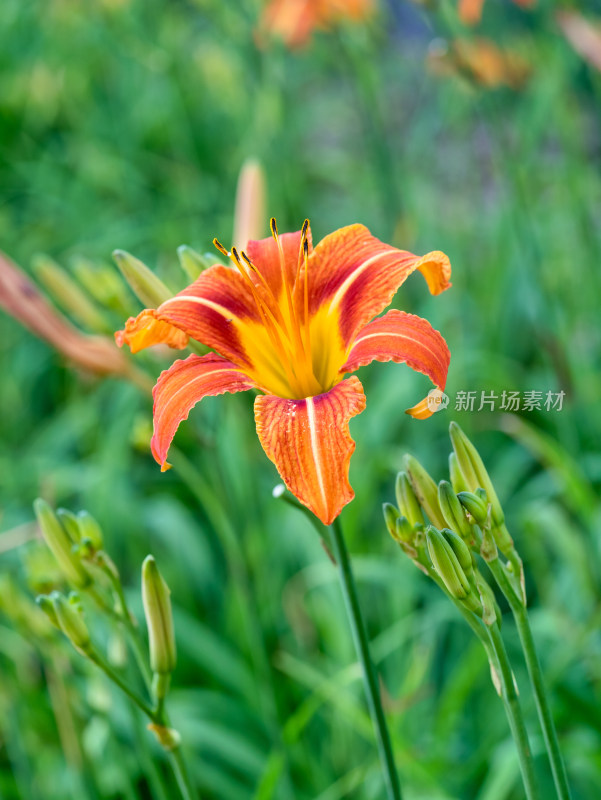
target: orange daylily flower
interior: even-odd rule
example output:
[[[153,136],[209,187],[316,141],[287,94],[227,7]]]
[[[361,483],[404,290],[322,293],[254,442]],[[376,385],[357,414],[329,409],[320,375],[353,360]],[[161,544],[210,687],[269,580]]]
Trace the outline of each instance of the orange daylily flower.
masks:
[[[327,30],[344,18],[356,21],[364,20],[373,10],[373,0],[271,0],[265,7],[260,23],[259,36],[261,41],[264,33],[278,36],[289,48],[300,48],[307,44],[316,29]]]
[[[359,379],[344,376],[375,360],[404,363],[428,376],[437,387],[444,390],[450,357],[444,338],[425,319],[394,309],[370,322],[389,305],[397,289],[412,272],[419,269],[434,295],[449,288],[450,266],[447,256],[439,251],[420,257],[381,242],[362,225],[355,224],[330,233],[313,250],[308,220],[300,231],[279,235],[272,219],[272,238],[249,242],[246,251],[227,251],[215,240],[216,247],[233,261],[236,269],[217,264],[204,271],[193,284],[152,311],[145,310],[116,334],[118,342],[131,344],[136,349],[160,342],[183,348],[175,332],[197,340],[218,352],[179,360],[161,374],[154,389],[154,434],[150,445],[155,459],[165,470],[168,450],[178,427],[195,404],[205,396],[256,389],[260,392],[254,404],[256,426],[260,442],[290,491],[327,526],[354,496],[348,477],[349,464],[355,445],[349,434],[349,420],[365,408],[365,397]],[[421,419],[432,414],[424,400],[406,412]]]
[[[439,50],[432,50],[429,55],[428,64],[432,71],[442,76],[455,75],[462,76],[488,89],[507,86],[515,90],[522,88],[530,76],[531,70],[529,65],[518,52],[498,47],[493,41],[482,37],[468,39],[460,38],[453,41],[449,46]]]
[[[465,25],[475,25],[480,22],[482,14],[482,8],[484,4],[484,0],[459,0],[458,9],[458,16]],[[536,6],[536,0],[512,0],[517,5],[526,9]]]

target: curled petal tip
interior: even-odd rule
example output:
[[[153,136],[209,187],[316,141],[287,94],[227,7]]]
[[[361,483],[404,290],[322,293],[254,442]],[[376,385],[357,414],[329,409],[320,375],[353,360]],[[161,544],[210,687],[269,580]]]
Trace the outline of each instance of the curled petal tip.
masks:
[[[421,258],[418,263],[416,268],[421,272],[432,295],[438,295],[452,286],[450,281],[451,271],[451,266],[450,261],[447,255],[440,251],[432,251]]]
[[[156,310],[146,309],[135,317],[130,317],[127,321],[124,329],[115,332],[115,341],[120,348],[125,344],[129,345],[131,352],[136,353],[145,348],[158,344],[165,344],[174,349],[182,349],[187,346],[189,338],[184,331],[172,324],[158,318]]]
[[[432,416],[434,412],[429,408],[428,402],[428,398],[424,398],[424,399],[414,406],[406,410],[405,413],[415,419],[422,420],[426,419]]]

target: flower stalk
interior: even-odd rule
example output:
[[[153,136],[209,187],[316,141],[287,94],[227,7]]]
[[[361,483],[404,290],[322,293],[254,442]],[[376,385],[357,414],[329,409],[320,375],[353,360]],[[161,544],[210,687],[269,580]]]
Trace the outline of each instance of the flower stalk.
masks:
[[[367,634],[360,607],[349,555],[340,521],[337,517],[330,527],[332,549],[337,563],[343,595],[355,646],[362,667],[365,691],[369,710],[374,727],[389,800],[401,800],[401,788],[392,750],[391,742],[382,704],[376,669],[371,658]]]

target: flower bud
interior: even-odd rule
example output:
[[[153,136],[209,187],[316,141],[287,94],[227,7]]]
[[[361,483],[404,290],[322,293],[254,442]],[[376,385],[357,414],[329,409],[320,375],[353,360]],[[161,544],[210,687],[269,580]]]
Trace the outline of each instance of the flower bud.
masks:
[[[52,598],[48,595],[40,595],[35,598],[35,601],[38,606],[46,615],[54,627],[60,630],[62,630],[52,602]]]
[[[399,517],[398,510],[390,503],[384,503],[382,507],[385,521],[388,531],[392,537],[396,539],[396,524]]]
[[[455,493],[457,494],[462,491],[467,491],[468,487],[460,470],[455,452],[451,452],[449,455],[449,469],[450,481]]]
[[[477,494],[470,492],[460,492],[457,497],[461,504],[466,510],[478,525],[482,527],[488,525],[488,509],[486,504]]]
[[[468,579],[470,578],[474,571],[473,566],[473,561],[471,551],[464,541],[452,530],[445,528],[441,532],[453,551],[458,561],[461,568]]]
[[[55,614],[61,629],[77,650],[85,655],[89,654],[92,649],[91,638],[86,624],[83,618],[83,614],[79,605],[77,595],[72,593],[68,599],[56,591],[51,594],[51,599]]]
[[[426,542],[429,556],[436,571],[442,580],[450,594],[457,599],[465,599],[470,591],[469,582],[462,569],[454,552],[442,534],[430,525],[426,532]]]
[[[153,673],[170,674],[176,666],[176,651],[174,630],[169,588],[159,571],[154,558],[149,555],[144,561],[142,567],[142,598],[149,637],[150,663]]]
[[[438,496],[440,509],[447,525],[458,534],[465,539],[470,540],[472,536],[472,532],[470,524],[467,519],[463,508],[453,488],[449,482],[445,481],[440,481],[438,488]]]
[[[490,586],[478,571],[475,575],[475,580],[482,605],[482,618],[486,625],[493,625],[497,620],[497,611],[498,607],[494,593]]]
[[[82,539],[88,539],[95,550],[101,550],[103,546],[103,538],[101,529],[94,517],[85,510],[80,510],[76,517]]]
[[[72,542],[76,544],[81,541],[81,535],[79,526],[76,515],[64,508],[60,508],[56,510],[56,515]]]
[[[491,505],[492,519],[496,525],[502,525],[504,521],[504,516],[502,508],[485,466],[476,448],[455,422],[450,423],[450,437],[456,454],[459,467],[470,490],[475,491],[479,486],[486,491],[488,501]]]
[[[248,241],[262,238],[265,216],[265,203],[266,187],[265,174],[260,162],[253,158],[248,158],[241,167],[238,179],[236,194],[234,217],[233,244],[239,249],[246,249]]]
[[[404,465],[415,494],[421,506],[425,511],[431,523],[438,528],[445,528],[445,522],[438,503],[438,492],[436,484],[419,462],[412,456],[408,454],[404,457]]]
[[[45,255],[39,255],[33,259],[32,267],[36,277],[49,293],[68,314],[87,329],[98,332],[106,332],[109,328],[103,314],[99,310],[70,274],[52,259]]]
[[[196,280],[202,272],[211,266],[221,262],[215,257],[211,256],[209,257],[202,255],[187,245],[182,245],[177,248],[178,259],[183,270],[192,281]]]
[[[406,517],[402,516],[397,519],[396,524],[395,538],[402,543],[413,544],[415,540],[416,534],[415,528],[409,522]]]
[[[34,502],[34,509],[38,523],[46,543],[54,556],[66,578],[75,586],[82,588],[89,583],[90,578],[79,558],[73,551],[72,547],[73,543],[62,524],[51,508],[41,497]]]
[[[143,304],[150,308],[158,307],[162,303],[173,296],[174,294],[144,263],[127,252],[122,250],[114,250],[113,256],[124,278],[134,293]]]
[[[83,286],[87,293],[104,308],[108,308],[122,316],[127,316],[131,308],[131,299],[124,283],[120,276],[111,265],[104,263],[97,263],[76,254],[71,261],[71,268],[79,284]]]
[[[409,478],[406,472],[400,471],[397,476],[395,487],[396,498],[400,514],[407,518],[411,526],[424,523],[423,515],[419,503],[411,485]]]

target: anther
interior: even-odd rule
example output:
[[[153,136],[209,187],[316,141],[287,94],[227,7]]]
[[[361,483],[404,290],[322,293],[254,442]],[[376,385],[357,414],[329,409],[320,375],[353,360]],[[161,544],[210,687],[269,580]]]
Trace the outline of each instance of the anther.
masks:
[[[274,217],[273,216],[270,220],[270,227],[272,235],[277,242],[278,236],[278,231],[276,221]]]
[[[258,270],[244,251],[241,251],[241,256],[251,270],[255,272]]]
[[[224,255],[228,258],[230,258],[231,257],[231,253],[219,242],[217,238],[213,238],[213,245]]]

